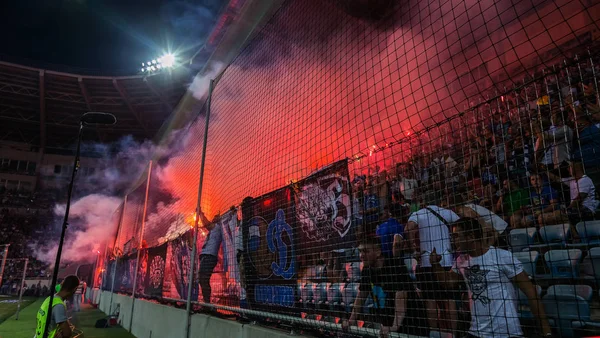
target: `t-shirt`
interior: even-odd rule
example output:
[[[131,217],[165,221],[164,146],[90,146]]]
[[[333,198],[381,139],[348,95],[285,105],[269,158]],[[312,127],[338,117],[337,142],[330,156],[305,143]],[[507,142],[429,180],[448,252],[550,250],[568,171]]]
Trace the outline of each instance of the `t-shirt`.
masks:
[[[503,211],[509,215],[511,215],[515,212],[520,210],[524,206],[528,205],[529,197],[525,189],[516,189],[506,194],[503,200],[503,205],[504,209]]]
[[[404,230],[404,226],[399,223],[395,218],[391,218],[386,221],[378,226],[376,230],[376,235],[380,238],[381,242],[381,249],[383,254],[388,257],[392,256],[393,243],[395,234],[403,235]]]
[[[75,294],[79,294],[79,295],[83,294],[84,284],[83,280],[82,282],[80,282],[76,290]]]
[[[576,181],[574,178],[563,178],[562,181],[568,184],[570,188],[570,194],[571,200],[576,199],[579,193],[583,193],[587,194],[586,198],[582,202],[581,204],[593,212],[595,212],[599,205],[599,201],[595,199],[595,187],[593,181],[586,175],[585,175]]]
[[[415,332],[411,334],[416,334],[419,329],[426,327],[426,322],[422,322],[426,317],[422,305],[418,303],[416,294],[414,284],[409,277],[405,265],[398,259],[385,259],[384,264],[382,268],[372,268],[366,267],[362,269],[359,290],[367,292],[373,303],[368,320],[387,326],[393,326],[395,311],[395,292],[404,291],[407,293],[407,303],[405,317],[401,325],[404,332]]]
[[[554,189],[547,185],[544,185],[542,188],[541,193],[539,193],[534,189],[530,190],[530,195],[531,205],[536,209],[540,210],[545,208],[549,206],[551,200],[558,200],[558,193]]]
[[[204,255],[212,255],[218,257],[218,253],[221,245],[222,239],[222,230],[220,222],[215,222],[215,226],[208,234],[206,238],[202,247],[201,254]]]
[[[486,224],[488,226],[496,230],[499,234],[503,233],[508,226],[507,222],[485,207],[474,204],[465,204],[465,207],[469,208],[477,213]]]
[[[421,267],[431,267],[429,256],[435,247],[437,253],[443,256],[440,264],[445,267],[452,266],[453,257],[451,251],[450,231],[448,226],[426,208],[413,212],[408,221],[416,223],[419,229],[419,233],[421,256]],[[449,223],[457,221],[460,217],[451,210],[441,208],[437,206],[427,206],[437,213]]]
[[[462,275],[469,289],[471,316],[471,325],[469,333],[478,337],[505,337],[522,335],[515,299],[516,292],[511,281],[514,277],[523,271],[521,263],[508,251],[491,247],[484,255],[477,257],[466,255],[459,256],[453,266],[453,271]]]
[[[68,319],[65,305],[63,304],[56,304],[52,309],[52,318],[50,323],[49,326],[48,332],[52,331],[57,325],[67,321]],[[55,294],[53,297],[58,298],[59,296]]]
[[[370,223],[375,222],[377,222],[379,218],[379,213],[380,203],[378,195],[374,194],[368,194],[365,198],[365,210],[366,214],[364,218],[366,222]]]
[[[418,188],[418,184],[417,180],[413,179],[405,178],[404,177],[398,182],[399,186],[399,191],[401,192],[405,199],[410,200],[414,199],[413,198],[414,191]]]

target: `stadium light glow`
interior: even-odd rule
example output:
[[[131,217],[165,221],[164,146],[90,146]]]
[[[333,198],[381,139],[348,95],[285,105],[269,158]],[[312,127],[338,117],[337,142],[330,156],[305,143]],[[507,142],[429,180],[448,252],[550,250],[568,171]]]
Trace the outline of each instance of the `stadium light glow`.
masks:
[[[170,53],[165,55],[158,61],[160,61],[163,67],[168,67],[166,68],[172,67],[174,66],[175,60],[175,56],[172,54]]]
[[[174,54],[170,53],[167,53],[158,58],[154,59],[147,62],[142,62],[142,66],[141,71],[143,73],[148,73],[165,70],[165,69],[174,67],[176,63],[176,58]]]

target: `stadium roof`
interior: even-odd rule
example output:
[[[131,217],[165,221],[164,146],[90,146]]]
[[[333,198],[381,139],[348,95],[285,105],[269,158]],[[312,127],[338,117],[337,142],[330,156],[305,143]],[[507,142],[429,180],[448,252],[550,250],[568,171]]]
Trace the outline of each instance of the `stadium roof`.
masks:
[[[70,148],[76,137],[79,118],[84,112],[95,111],[112,113],[117,117],[118,125],[98,129],[92,133],[86,133],[86,140],[105,142],[115,141],[125,135],[131,135],[137,139],[153,138],[185,93],[192,74],[184,67],[161,73],[153,74],[117,77],[91,76],[59,72],[24,66],[0,61],[0,141],[6,141],[24,143],[49,149],[55,148],[59,149]]]

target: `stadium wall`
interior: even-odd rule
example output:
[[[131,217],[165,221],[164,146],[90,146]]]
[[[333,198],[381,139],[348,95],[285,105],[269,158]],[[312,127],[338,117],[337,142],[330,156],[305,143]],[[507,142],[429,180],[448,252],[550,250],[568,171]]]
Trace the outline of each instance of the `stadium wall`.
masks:
[[[113,308],[120,307],[118,320],[120,324],[138,338],[165,337],[184,337],[185,328],[181,321],[186,315],[186,310],[139,299],[135,299],[135,309],[131,326],[129,326],[131,312],[126,310],[131,309],[132,300],[129,295],[113,294]],[[226,320],[201,314],[196,314],[191,317],[191,326],[190,333],[192,337],[221,337],[258,338],[269,337],[278,338],[289,337],[289,334],[254,325],[246,325],[230,320]],[[97,289],[89,291],[88,296],[96,295],[99,302],[99,308],[108,315],[111,292],[101,292],[97,293]],[[297,335],[293,337],[302,337]]]

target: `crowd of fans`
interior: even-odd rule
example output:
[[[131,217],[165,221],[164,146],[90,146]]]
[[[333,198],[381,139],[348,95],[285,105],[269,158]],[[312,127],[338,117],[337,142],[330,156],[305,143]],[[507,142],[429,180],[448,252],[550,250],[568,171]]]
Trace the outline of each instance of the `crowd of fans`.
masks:
[[[554,309],[548,309],[549,299],[567,288],[572,296],[581,297],[581,290],[596,290],[595,272],[590,272],[593,282],[579,281],[579,265],[568,266],[570,273],[556,273],[550,265],[553,254],[565,254],[562,261],[590,261],[590,236],[579,232],[600,219],[600,203],[595,187],[600,181],[600,109],[599,94],[594,74],[600,73],[600,67],[582,62],[556,73],[546,74],[510,93],[477,105],[444,127],[413,137],[410,159],[385,168],[373,166],[357,173],[353,181],[353,204],[354,220],[359,229],[359,255],[346,255],[340,259],[335,252],[315,259],[325,272],[322,279],[315,273],[305,273],[300,284],[301,305],[332,304],[331,289],[321,294],[316,286],[324,282],[341,282],[340,309],[351,313],[342,327],[358,325],[359,319],[380,325],[383,334],[392,331],[428,336],[430,330],[477,337],[523,335],[522,323],[530,321],[527,334],[551,334],[550,325],[557,327],[561,335],[574,336],[573,328],[552,316],[561,311],[582,321],[591,319],[558,298],[554,298]],[[531,246],[516,247],[512,236],[525,229],[531,238]],[[549,237],[550,229],[558,226],[563,229],[557,240]],[[528,257],[544,257],[533,263],[521,258],[524,249]],[[362,272],[353,271],[352,261],[360,261]],[[591,297],[584,300],[590,312]],[[356,292],[347,298],[349,288]]]
[[[48,208],[42,208],[45,199],[39,199],[32,195],[14,192],[6,192],[1,198],[0,213],[0,244],[9,244],[7,258],[0,287],[0,294],[18,294],[23,276],[24,258],[28,258],[27,270],[25,275],[26,279],[48,278],[50,272],[47,265],[35,258],[31,244],[44,237],[46,226],[51,223],[51,215]],[[35,283],[23,291],[28,295],[42,295],[46,293],[40,285],[39,289]],[[3,245],[0,249],[3,257],[5,248]]]

